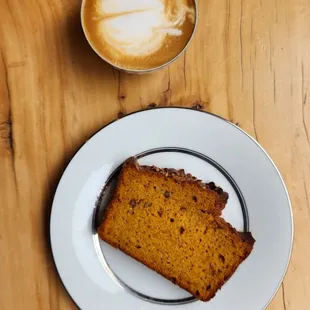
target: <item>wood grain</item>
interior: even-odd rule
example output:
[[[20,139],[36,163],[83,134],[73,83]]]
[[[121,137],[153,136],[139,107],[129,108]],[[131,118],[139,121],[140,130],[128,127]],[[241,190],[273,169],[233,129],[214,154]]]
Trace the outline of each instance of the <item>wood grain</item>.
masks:
[[[294,250],[289,270],[282,287],[267,310],[298,310],[310,308],[310,177],[310,6],[310,0],[199,0],[200,16],[198,30],[192,43],[185,54],[169,67],[150,75],[136,76],[118,72],[101,60],[89,47],[82,32],[79,17],[80,1],[42,0],[0,0],[0,287],[0,308],[8,310],[31,309],[72,309],[76,307],[62,287],[52,261],[48,236],[48,221],[52,198],[58,181],[66,165],[74,153],[91,135],[108,122],[116,118],[120,112],[126,113],[145,108],[150,104],[187,106],[202,105],[204,109],[230,119],[257,139],[273,158],[283,175],[291,196],[295,220]]]

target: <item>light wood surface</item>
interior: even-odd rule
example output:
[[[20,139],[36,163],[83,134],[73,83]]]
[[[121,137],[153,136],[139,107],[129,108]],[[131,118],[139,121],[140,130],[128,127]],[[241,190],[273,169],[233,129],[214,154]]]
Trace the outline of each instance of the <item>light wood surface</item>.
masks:
[[[200,18],[197,33],[187,52],[173,64],[167,68],[150,75],[136,76],[120,73],[102,61],[89,47],[82,32],[79,17],[80,1],[46,0],[0,0],[0,287],[0,309],[12,310],[27,309],[35,310],[76,309],[75,305],[68,296],[59,279],[52,260],[49,242],[49,215],[54,191],[67,163],[80,146],[94,133],[108,122],[116,118],[120,112],[127,113],[144,108],[151,104],[185,106],[202,105],[204,109],[222,116],[236,123],[259,141],[272,157],[283,175],[292,199],[295,224],[294,250],[290,266],[284,282],[268,310],[310,310],[310,92],[310,0],[199,0]]]

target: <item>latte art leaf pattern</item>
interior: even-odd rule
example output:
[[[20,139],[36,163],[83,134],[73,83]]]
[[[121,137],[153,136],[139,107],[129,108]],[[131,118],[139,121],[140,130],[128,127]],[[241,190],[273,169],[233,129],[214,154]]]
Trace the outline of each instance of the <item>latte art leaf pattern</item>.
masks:
[[[177,0],[173,1],[165,0],[132,0],[128,1],[120,0],[99,0],[96,7],[98,21],[97,28],[97,32],[110,47],[118,53],[122,55],[137,57],[144,57],[152,54],[164,47],[167,36],[183,36],[182,26],[187,18],[194,24],[195,18],[195,10],[187,5],[187,0]]]

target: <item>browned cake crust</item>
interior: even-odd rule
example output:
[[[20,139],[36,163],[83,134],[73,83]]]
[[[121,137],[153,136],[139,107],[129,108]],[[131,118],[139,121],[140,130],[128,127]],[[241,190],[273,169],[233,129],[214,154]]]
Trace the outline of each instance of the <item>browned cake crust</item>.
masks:
[[[210,195],[214,195],[215,199],[214,207],[209,205],[206,211],[215,215],[221,215],[222,210],[225,208],[228,198],[228,193],[224,192],[222,188],[216,186],[214,182],[204,183],[200,180],[190,174],[185,174],[185,171],[182,169],[178,170],[165,168],[161,169],[154,166],[151,167],[143,166],[141,168],[146,170],[157,172],[161,174],[165,177],[171,177],[177,182],[185,182],[193,185],[198,187],[198,186],[205,190]],[[201,192],[200,188],[198,191]]]
[[[123,165],[123,169],[134,169],[138,171],[143,174],[148,174],[156,179],[165,177],[165,179],[170,178],[174,180],[176,184],[180,184],[183,190],[189,190],[194,196],[186,195],[190,198],[193,199],[195,203],[195,207],[197,207],[198,197],[200,199],[200,205],[202,210],[206,211],[215,215],[221,215],[222,211],[225,207],[229,197],[228,193],[224,192],[222,188],[216,186],[214,182],[204,183],[200,180],[188,173],[185,173],[184,169],[179,169],[179,170],[168,168],[160,168],[153,166],[140,166],[135,158],[131,156]],[[121,174],[119,183],[120,185],[122,176]],[[196,197],[197,201],[196,202],[194,197]]]
[[[161,169],[154,167],[139,166],[135,160],[129,159],[123,166],[115,194],[105,213],[103,221],[98,231],[100,238],[116,248],[121,250],[186,290],[201,300],[206,301],[210,300],[235,271],[251,252],[255,241],[250,233],[240,234],[233,227],[218,216],[225,205],[228,195],[213,185],[206,185],[192,176],[185,174],[183,170]],[[204,198],[204,207],[199,203]]]

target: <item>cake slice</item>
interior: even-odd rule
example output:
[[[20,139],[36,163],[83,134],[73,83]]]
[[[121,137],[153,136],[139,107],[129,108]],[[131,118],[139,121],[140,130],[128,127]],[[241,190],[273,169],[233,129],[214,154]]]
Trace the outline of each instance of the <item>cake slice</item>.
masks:
[[[251,252],[255,241],[250,233],[240,234],[219,216],[229,196],[213,184],[205,186],[190,175],[186,175],[183,171],[179,171],[168,169],[159,169],[155,167],[139,166],[135,159],[130,158],[124,165],[121,172],[115,194],[106,211],[101,225],[98,231],[100,238],[116,248],[121,250],[186,290],[201,300],[206,301],[210,300],[235,271]]]

